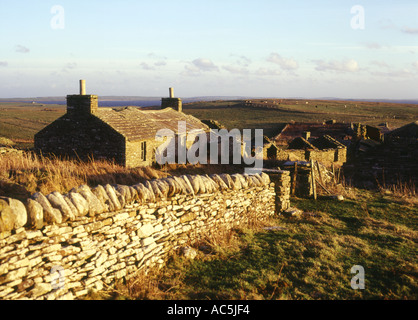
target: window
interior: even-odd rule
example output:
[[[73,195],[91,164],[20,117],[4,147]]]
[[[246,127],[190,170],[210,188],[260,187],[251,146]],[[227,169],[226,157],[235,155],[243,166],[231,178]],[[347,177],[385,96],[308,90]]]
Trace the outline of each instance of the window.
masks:
[[[144,141],[142,142],[141,143],[140,152],[140,156],[142,161],[146,161],[146,142]]]

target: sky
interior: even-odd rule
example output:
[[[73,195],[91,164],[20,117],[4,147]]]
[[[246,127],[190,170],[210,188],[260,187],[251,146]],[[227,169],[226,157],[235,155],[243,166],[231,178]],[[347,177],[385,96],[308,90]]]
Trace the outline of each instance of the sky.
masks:
[[[70,1],[62,0],[0,0],[0,98],[58,96],[79,93],[79,79],[86,79],[87,94],[168,97],[168,88],[173,86],[176,97],[215,96],[278,97],[283,98],[300,97],[311,98],[332,97],[352,99],[418,99],[418,0],[340,0],[336,1],[314,0],[152,0],[101,0]]]

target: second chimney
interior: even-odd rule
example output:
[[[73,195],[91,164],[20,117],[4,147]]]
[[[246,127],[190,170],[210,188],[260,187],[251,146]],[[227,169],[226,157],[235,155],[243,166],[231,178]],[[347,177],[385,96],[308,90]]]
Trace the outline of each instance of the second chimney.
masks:
[[[174,90],[171,86],[169,89],[169,98],[162,98],[161,105],[161,109],[170,108],[171,108],[179,112],[182,112],[182,103],[181,99],[177,98],[174,97]]]
[[[86,95],[86,84],[85,80],[80,80],[80,95]]]

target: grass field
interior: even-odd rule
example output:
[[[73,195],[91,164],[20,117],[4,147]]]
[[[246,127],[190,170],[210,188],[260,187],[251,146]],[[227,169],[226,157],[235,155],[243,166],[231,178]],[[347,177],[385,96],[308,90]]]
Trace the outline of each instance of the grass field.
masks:
[[[33,143],[34,135],[43,128],[65,113],[65,106],[55,105],[34,105],[30,103],[23,103],[14,102],[10,103],[0,103],[0,137],[6,137],[17,143],[17,146],[24,148],[28,148],[33,147]]]
[[[315,200],[294,198],[291,203],[308,213],[299,218],[278,217],[265,224],[256,223],[252,225],[210,236],[204,242],[193,245],[198,251],[197,259],[189,260],[179,255],[174,255],[165,268],[142,275],[125,284],[119,284],[115,289],[91,295],[88,299],[182,299],[270,300],[282,299],[289,300],[406,299],[415,301],[418,297],[418,256],[417,207],[406,201],[399,201],[392,195],[369,191],[352,193],[352,198],[343,202],[321,199]],[[351,288],[351,280],[356,272],[351,273],[351,268],[357,264],[365,268],[365,290],[355,290]],[[280,227],[273,230],[265,230],[266,225]]]
[[[200,119],[211,119],[216,120],[228,128],[249,129],[262,128],[266,136],[274,136],[287,123],[291,121],[302,122],[321,122],[333,119],[344,123],[357,122],[372,125],[378,125],[384,122],[388,122],[390,126],[395,128],[414,121],[418,118],[418,105],[369,102],[360,102],[309,100],[308,106],[305,100],[282,100],[281,104],[272,105],[271,100],[262,100],[258,101],[253,100],[251,101],[265,107],[247,107],[240,101],[197,102],[184,105],[184,112],[192,115]],[[262,101],[268,101],[267,105]]]

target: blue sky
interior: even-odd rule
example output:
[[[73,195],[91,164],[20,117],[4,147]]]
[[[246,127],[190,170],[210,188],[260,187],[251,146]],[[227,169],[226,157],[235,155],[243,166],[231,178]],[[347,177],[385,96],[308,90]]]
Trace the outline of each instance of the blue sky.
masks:
[[[78,92],[78,79],[86,79],[88,93],[101,95],[168,96],[168,87],[174,87],[177,97],[210,96],[307,97],[418,99],[418,0],[314,1],[288,0],[212,0],[94,1],[0,0],[0,98],[51,96],[63,96]]]

